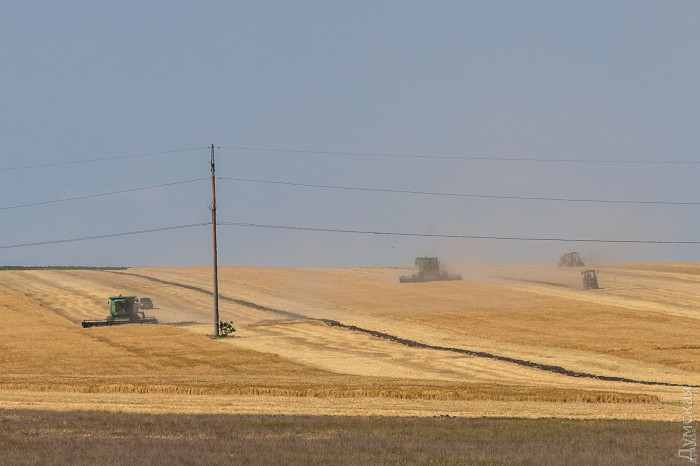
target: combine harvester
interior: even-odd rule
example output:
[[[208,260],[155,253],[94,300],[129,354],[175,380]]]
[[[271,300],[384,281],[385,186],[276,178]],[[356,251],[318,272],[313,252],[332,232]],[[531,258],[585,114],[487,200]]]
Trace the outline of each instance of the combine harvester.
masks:
[[[151,317],[145,317],[144,311],[141,311],[137,296],[123,296],[121,295],[114,297],[109,297],[110,315],[104,320],[85,320],[81,323],[83,328],[129,324],[158,324],[157,318]]]
[[[561,256],[557,267],[582,267],[585,265],[580,257],[578,252],[569,252],[571,253],[566,253]]]
[[[445,271],[441,271],[440,262],[437,257],[416,257],[415,261],[415,265],[417,273],[410,276],[401,276],[399,279],[400,283],[424,282],[435,281],[449,281],[462,280],[462,276],[459,274],[450,274]]]

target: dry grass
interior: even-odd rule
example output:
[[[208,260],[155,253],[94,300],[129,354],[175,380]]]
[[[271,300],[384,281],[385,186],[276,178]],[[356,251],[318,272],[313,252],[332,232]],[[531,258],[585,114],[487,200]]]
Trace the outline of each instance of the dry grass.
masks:
[[[682,464],[676,453],[680,440],[678,424],[674,422],[636,422],[613,420],[489,419],[385,417],[339,417],[228,415],[152,415],[117,413],[50,412],[42,411],[0,411],[0,462],[4,464],[279,464],[625,464]]]

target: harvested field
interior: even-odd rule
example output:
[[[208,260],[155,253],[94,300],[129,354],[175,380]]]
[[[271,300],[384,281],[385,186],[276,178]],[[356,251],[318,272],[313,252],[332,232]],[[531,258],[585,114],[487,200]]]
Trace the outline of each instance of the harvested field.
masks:
[[[205,335],[211,332],[211,277],[209,268],[148,268],[121,270],[0,270],[0,318],[6,323],[0,331],[0,398],[14,407],[57,406],[70,393],[72,408],[118,410],[128,407],[127,397],[139,395],[138,411],[161,412],[159,396],[188,397],[195,412],[215,412],[227,396],[234,400],[235,412],[259,412],[247,402],[279,413],[285,399],[303,400],[291,411],[298,414],[337,414],[339,405],[319,403],[310,400],[344,400],[342,413],[403,415],[437,413],[492,415],[496,408],[509,415],[567,417],[611,417],[678,420],[682,386],[700,384],[700,300],[700,279],[692,266],[600,265],[601,290],[581,291],[579,270],[550,267],[496,267],[464,269],[465,281],[399,284],[398,277],[408,271],[397,268],[321,269],[220,268],[221,319],[235,322],[237,338],[214,341]],[[81,329],[79,321],[106,317],[106,297],[120,293],[152,297],[156,308],[147,312],[168,325]],[[676,298],[681,295],[693,304],[686,306]],[[387,411],[389,399],[400,403]],[[42,402],[30,395],[40,390]]]
[[[202,395],[259,395],[305,397],[362,398],[367,397],[456,400],[530,400],[596,402],[658,402],[654,396],[621,394],[609,392],[480,385],[373,377],[352,376],[324,371],[289,361],[271,354],[232,348],[223,341],[210,338],[170,326],[120,326],[86,330],[34,304],[30,298],[0,289],[0,318],[7,323],[4,330],[6,337],[1,344],[0,366],[4,369],[0,389],[95,393],[156,393]]]

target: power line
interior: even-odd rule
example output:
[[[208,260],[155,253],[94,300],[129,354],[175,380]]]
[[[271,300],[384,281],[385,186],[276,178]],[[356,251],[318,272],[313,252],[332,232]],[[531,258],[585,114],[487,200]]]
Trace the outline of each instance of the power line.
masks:
[[[691,165],[700,164],[700,161],[690,160],[642,160],[620,159],[613,160],[597,159],[579,159],[545,158],[535,157],[531,158],[523,157],[492,157],[480,156],[446,155],[409,154],[393,153],[355,152],[333,151],[321,151],[294,149],[247,147],[233,146],[218,146],[216,148],[234,150],[279,153],[301,154],[368,157],[393,158],[424,159],[436,159],[482,161],[509,162],[562,163],[591,164],[652,164],[667,165],[682,164]]]
[[[437,196],[494,199],[523,200],[551,201],[564,202],[593,203],[628,204],[646,204],[669,205],[700,205],[700,202],[653,201],[631,200],[582,199],[565,198],[545,197],[512,196],[502,195],[468,194],[425,191],[406,190],[383,188],[374,188],[350,186],[311,184],[255,179],[221,177],[217,179],[245,182],[283,185],[312,188],[319,188],[343,190],[351,190],[373,192],[380,192]]]
[[[646,244],[678,244],[693,245],[700,244],[700,241],[633,240],[579,239],[551,237],[547,238],[509,236],[475,235],[439,234],[400,232],[369,230],[305,227],[284,225],[264,224],[237,222],[217,222],[217,225],[226,226],[272,229],[354,234],[393,236],[468,239],[526,241],[551,242],[611,243]],[[7,249],[38,246],[109,238],[183,229],[212,225],[211,222],[198,223],[124,232],[82,237],[7,245],[1,245],[0,249]]]
[[[0,168],[0,171],[9,171],[40,168],[90,163],[113,160],[134,158],[147,157],[161,155],[198,150],[207,149],[207,147],[197,147],[193,148],[189,148],[164,151],[138,154],[107,157],[69,161],[40,164],[12,167]]]
[[[263,224],[236,222],[218,222],[219,225],[270,229],[292,230],[337,233],[360,234],[394,236],[429,237],[445,238],[466,239],[501,240],[518,241],[561,242],[602,243],[657,244],[700,244],[700,241],[674,241],[652,240],[617,240],[595,239],[582,239],[560,238],[553,237],[547,238],[504,236],[474,235],[440,234],[413,233],[380,231],[306,227],[282,225]]]
[[[209,178],[199,178],[197,179],[193,179],[156,185],[145,187],[128,189],[103,193],[79,196],[54,200],[44,201],[10,206],[0,207],[0,210],[7,210],[42,205],[65,202],[113,195],[139,191],[153,189],[182,184],[206,180]]]
[[[210,225],[210,221],[205,223],[200,223],[174,226],[150,229],[134,231],[116,233],[92,236],[57,240],[38,242],[24,243],[0,246],[0,249],[5,249],[29,247],[45,245],[66,243],[108,238],[123,236],[135,235],[172,230],[183,229]]]

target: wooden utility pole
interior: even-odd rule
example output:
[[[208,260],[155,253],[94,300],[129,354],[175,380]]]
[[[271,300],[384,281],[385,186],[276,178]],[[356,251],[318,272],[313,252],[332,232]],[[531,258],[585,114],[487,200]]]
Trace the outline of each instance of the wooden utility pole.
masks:
[[[211,207],[212,215],[213,252],[213,277],[214,315],[214,336],[219,337],[219,321],[218,298],[218,272],[217,249],[217,238],[216,229],[217,225],[216,218],[215,169],[215,163],[214,146],[212,143],[211,148],[211,174],[212,196],[212,203]]]

